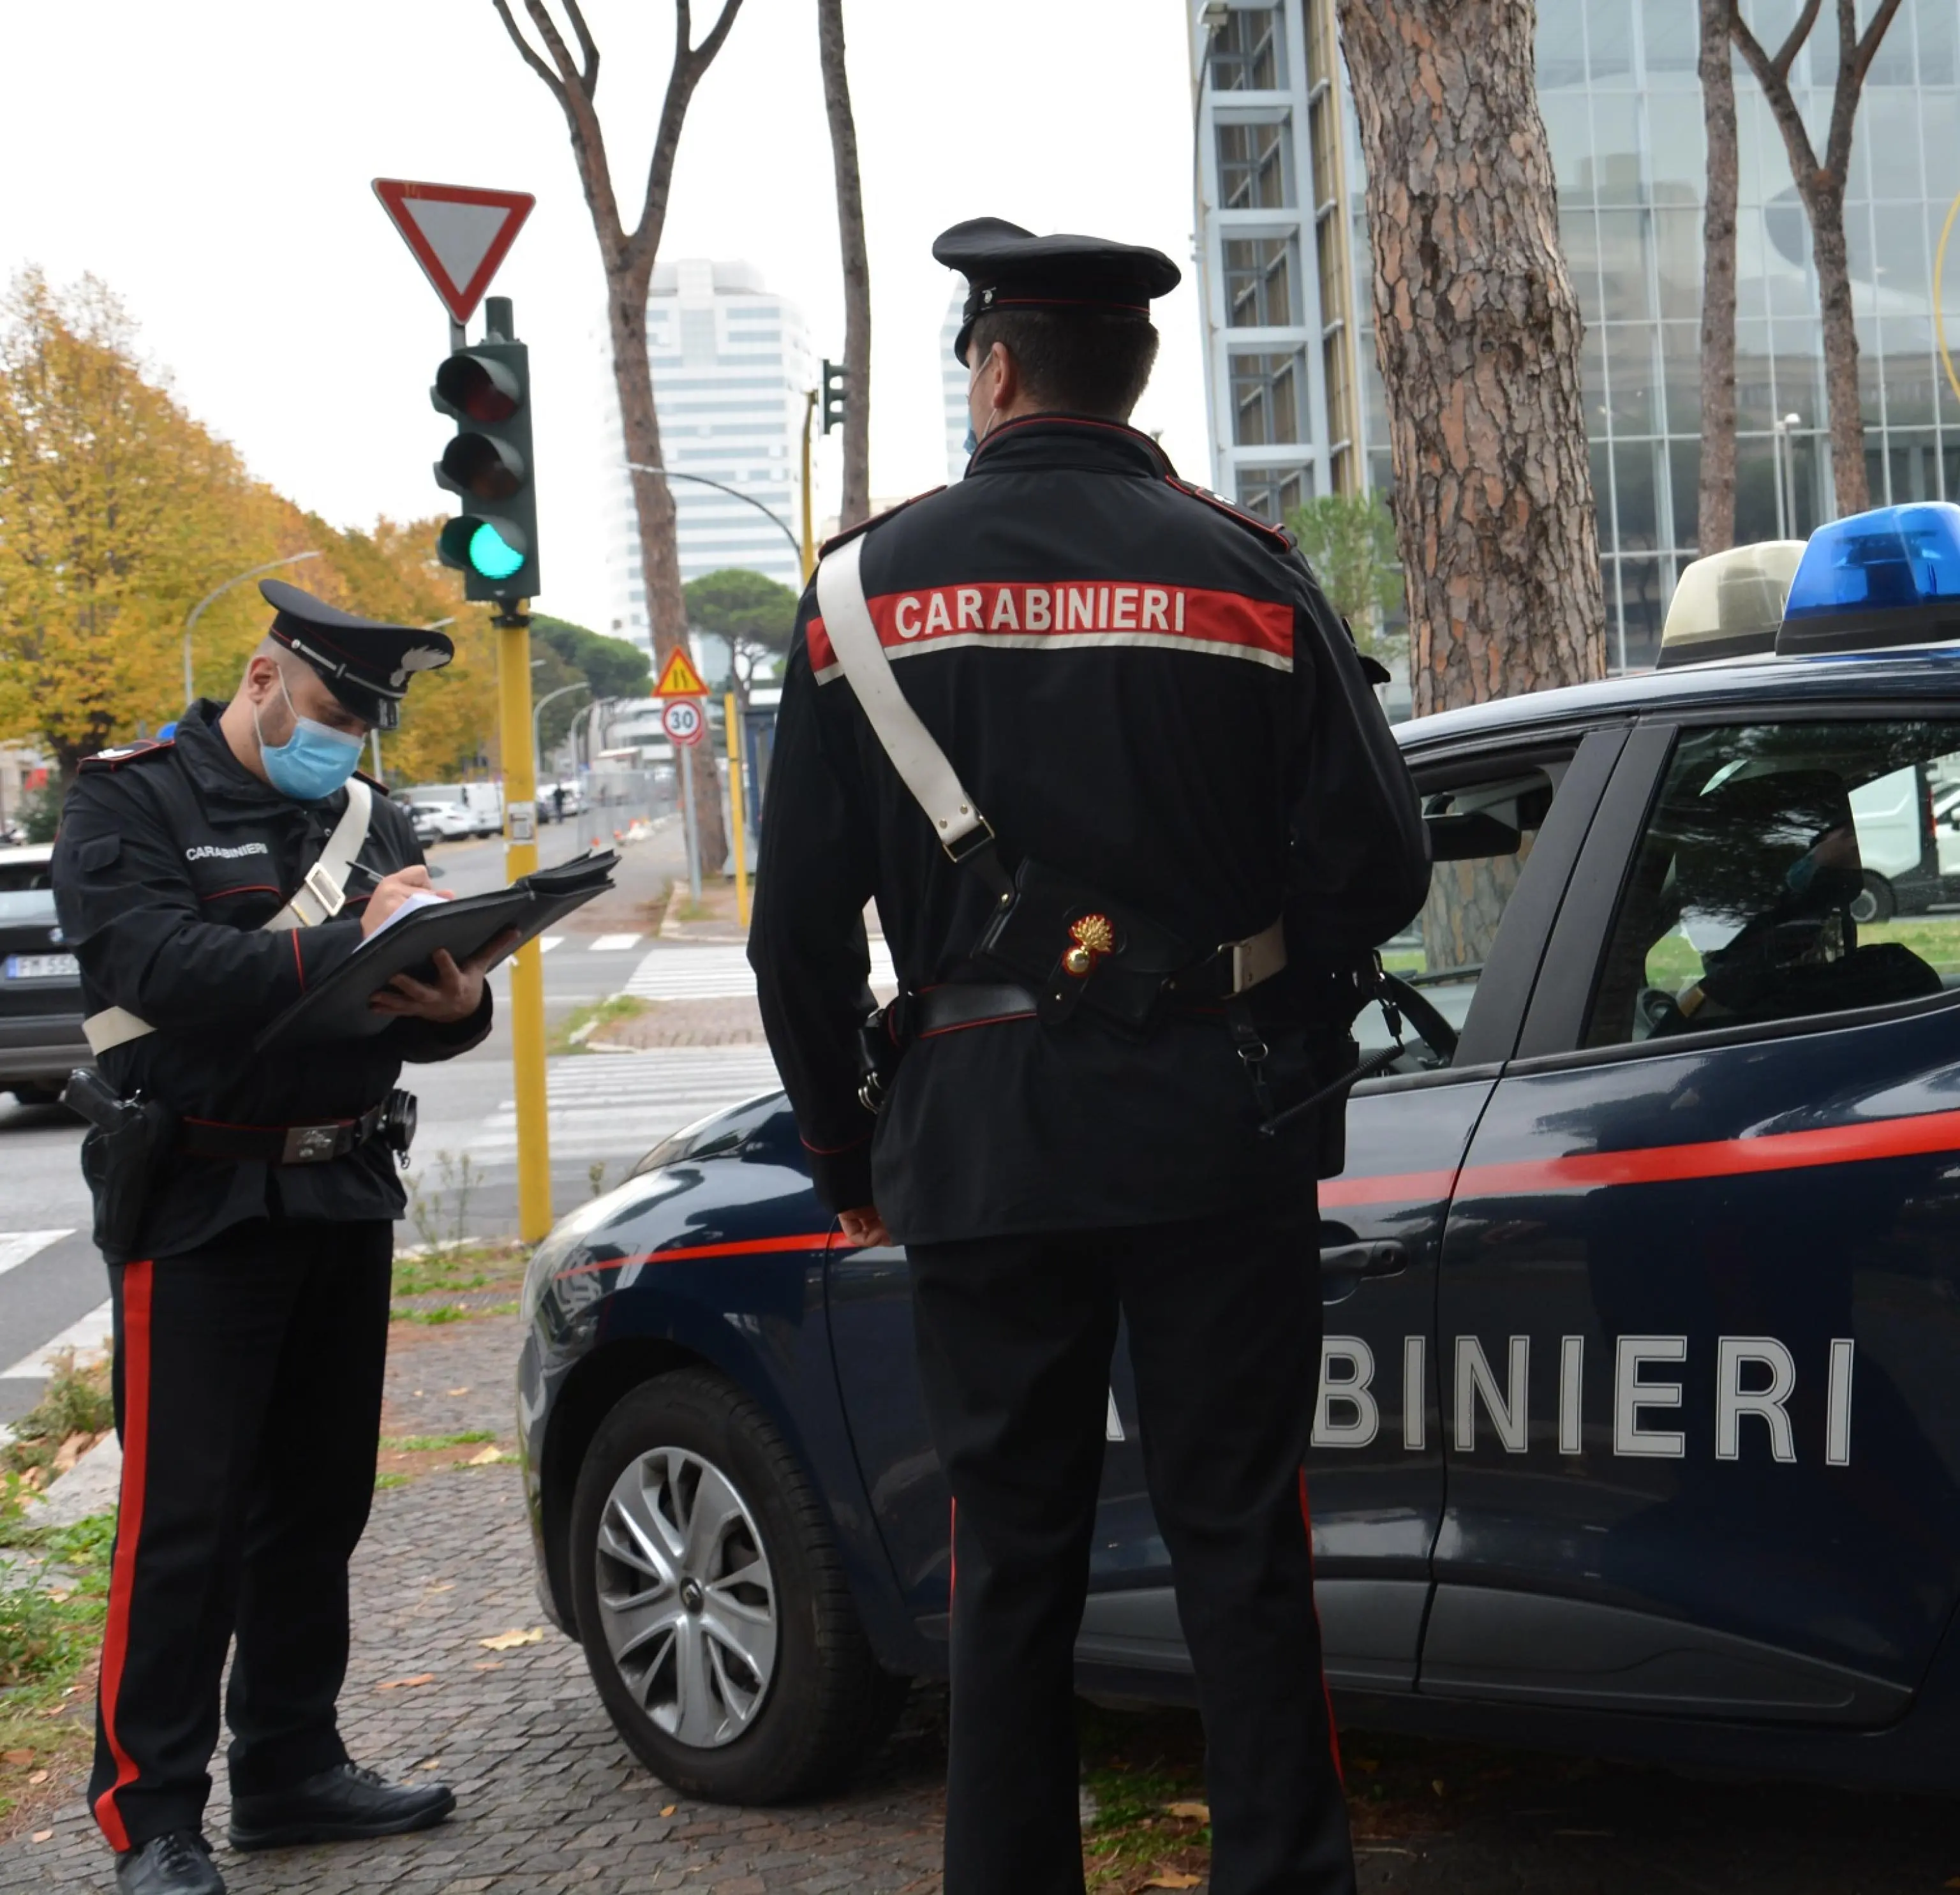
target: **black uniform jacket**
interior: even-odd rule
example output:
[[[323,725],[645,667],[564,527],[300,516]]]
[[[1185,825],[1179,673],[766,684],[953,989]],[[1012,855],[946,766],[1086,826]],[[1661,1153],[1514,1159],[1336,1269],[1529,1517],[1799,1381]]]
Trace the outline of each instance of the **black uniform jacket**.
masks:
[[[1293,957],[1349,955],[1386,940],[1422,905],[1428,862],[1416,794],[1349,635],[1287,536],[1180,483],[1147,436],[1105,422],[1044,415],[1007,422],[988,435],[962,482],[872,521],[861,559],[867,598],[902,689],[996,830],[1007,864],[1030,854],[1208,949],[1286,919]],[[1219,1018],[1174,1014],[1147,1042],[1124,1037],[1083,1011],[1055,1028],[1025,1018],[948,1031],[914,1045],[876,1122],[857,1101],[857,1037],[868,961],[859,917],[871,897],[905,985],[991,976],[969,959],[992,899],[976,876],[950,862],[870,731],[825,637],[813,585],[803,596],[789,661],[768,786],[749,951],[767,1031],[824,1200],[834,1209],[876,1201],[898,1237],[911,1241],[1168,1221],[1271,1201],[1311,1188],[1312,1162],[1297,1143],[1259,1139],[1255,1094]]]
[[[239,764],[216,725],[221,705],[205,700],[186,713],[175,739],[85,760],[65,801],[52,868],[61,926],[78,959],[88,1009],[123,1007],[158,1030],[105,1053],[103,1074],[126,1098],[141,1091],[183,1116],[233,1125],[282,1126],[354,1117],[387,1097],[405,1060],[444,1059],[478,1043],[490,1029],[490,995],[471,1020],[449,1027],[406,1020],[356,1043],[259,1056],[253,1037],[355,950],[361,938],[360,912],[376,878],[423,860],[408,816],[377,785],[368,839],[348,877],[348,904],[341,917],[310,928],[263,932],[316,860],[345,806],[345,790],[317,804],[284,798]],[[332,1163],[278,1167],[177,1157],[153,1191],[138,1255],[161,1257],[198,1246],[232,1224],[272,1213],[298,1219],[351,1220],[398,1218],[406,1202],[391,1155],[375,1141]]]

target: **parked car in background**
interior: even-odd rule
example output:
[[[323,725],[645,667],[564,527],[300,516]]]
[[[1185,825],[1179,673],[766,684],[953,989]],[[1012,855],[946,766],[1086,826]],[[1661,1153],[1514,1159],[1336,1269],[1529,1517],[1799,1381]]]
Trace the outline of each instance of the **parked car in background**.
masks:
[[[78,962],[65,946],[56,914],[51,878],[52,844],[0,847],[0,1090],[9,1090],[22,1104],[52,1104],[72,1069],[94,1064],[82,1030],[83,1008]]]
[[[502,790],[499,784],[493,782],[417,785],[401,793],[409,804],[443,804],[462,811],[467,835],[484,836],[500,833],[504,820]]]
[[[425,847],[435,842],[468,839],[477,833],[474,819],[466,807],[460,803],[415,802],[406,805],[416,840]]]

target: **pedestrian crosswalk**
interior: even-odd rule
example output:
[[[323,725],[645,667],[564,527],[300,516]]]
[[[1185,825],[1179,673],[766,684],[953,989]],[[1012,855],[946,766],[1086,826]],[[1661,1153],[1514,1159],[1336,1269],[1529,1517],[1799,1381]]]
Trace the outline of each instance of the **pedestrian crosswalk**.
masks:
[[[707,1114],[777,1088],[780,1082],[766,1047],[752,1045],[657,1049],[633,1055],[592,1056],[551,1061],[548,1068],[548,1120],[554,1161],[618,1164],[635,1159],[667,1134]],[[415,1153],[418,1171],[467,1155],[474,1165],[489,1171],[515,1166],[518,1134],[514,1101],[506,1099],[477,1123],[426,1126],[418,1138]]]
[[[617,953],[632,951],[644,938],[639,932],[618,932],[599,935],[585,944],[586,952]],[[538,939],[540,954],[548,954],[566,944],[567,936],[546,934]]]
[[[655,946],[642,959],[623,990],[631,996],[655,1002],[752,996],[755,991],[754,978],[743,945]],[[889,951],[882,938],[871,940],[871,985],[887,992],[895,987],[896,978]]]

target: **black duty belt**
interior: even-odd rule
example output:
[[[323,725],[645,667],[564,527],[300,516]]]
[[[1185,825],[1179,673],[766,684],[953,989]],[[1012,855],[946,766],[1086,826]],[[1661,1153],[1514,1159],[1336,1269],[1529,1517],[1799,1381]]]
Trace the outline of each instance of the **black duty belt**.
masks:
[[[1032,992],[1016,983],[954,982],[928,988],[910,996],[913,1036],[921,1038],[996,1021],[1036,1016],[1036,998]]]
[[[920,990],[908,997],[910,1036],[928,1037],[969,1027],[1037,1016],[1039,1003],[1035,992],[1019,983],[956,980]],[[1172,1011],[1184,1012],[1218,1005],[1232,997],[1232,973],[1230,954],[1221,950],[1222,959],[1216,957],[1172,983],[1177,1004]]]
[[[390,1101],[383,1101],[355,1118],[282,1126],[244,1126],[189,1117],[181,1119],[177,1148],[180,1154],[196,1158],[279,1165],[303,1165],[326,1163],[342,1158],[381,1134],[389,1116]]]

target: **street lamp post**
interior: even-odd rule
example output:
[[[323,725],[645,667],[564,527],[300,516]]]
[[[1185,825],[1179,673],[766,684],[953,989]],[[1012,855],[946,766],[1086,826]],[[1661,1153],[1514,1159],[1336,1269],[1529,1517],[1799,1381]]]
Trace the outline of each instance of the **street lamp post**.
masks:
[[[187,617],[183,631],[183,658],[184,700],[186,709],[194,699],[192,647],[192,635],[196,623],[205,609],[222,594],[239,584],[288,565],[317,559],[322,556],[317,551],[307,551],[278,559],[234,575],[213,590],[193,607]]]
[[[540,718],[542,710],[556,698],[582,690],[590,690],[590,683],[581,681],[556,690],[536,701],[533,709],[534,779],[539,775]]]
[[[790,527],[760,500],[733,487],[705,476],[668,470],[647,463],[627,463],[629,472],[658,475],[667,479],[681,479],[706,486],[749,505],[764,514],[783,533],[802,566],[803,547]]]
[[[1800,424],[1800,416],[1793,412],[1771,421],[1773,469],[1779,539],[1790,538],[1796,511],[1794,447],[1789,447],[1789,429]],[[1787,483],[1784,459],[1787,447],[1790,453]]]

